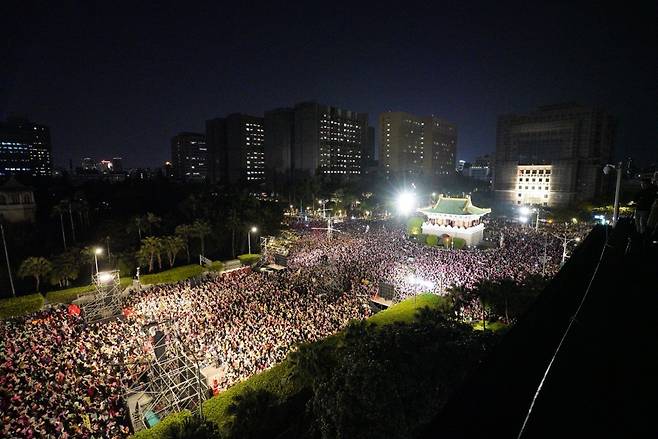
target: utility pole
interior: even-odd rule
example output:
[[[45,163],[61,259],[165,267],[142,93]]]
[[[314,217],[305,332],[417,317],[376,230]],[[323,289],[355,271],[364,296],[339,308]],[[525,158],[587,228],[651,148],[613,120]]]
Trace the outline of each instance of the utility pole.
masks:
[[[617,165],[608,164],[604,166],[603,170],[604,174],[608,175],[612,169],[616,169],[616,180],[615,195],[613,215],[612,225],[615,227],[619,216],[619,205],[620,191],[622,171],[623,162],[619,161]]]
[[[545,235],[544,251],[543,260],[542,276],[545,277],[546,274],[545,271],[547,259],[547,246],[548,240],[547,236],[549,235]]]
[[[1,216],[0,219],[0,230],[1,232],[4,249],[5,254],[8,273],[13,297],[16,297],[15,291],[9,259],[7,246],[5,238],[4,227]]]
[[[536,221],[535,230],[538,231],[539,227],[539,218],[540,212],[539,208],[537,208],[536,213],[537,214]]]

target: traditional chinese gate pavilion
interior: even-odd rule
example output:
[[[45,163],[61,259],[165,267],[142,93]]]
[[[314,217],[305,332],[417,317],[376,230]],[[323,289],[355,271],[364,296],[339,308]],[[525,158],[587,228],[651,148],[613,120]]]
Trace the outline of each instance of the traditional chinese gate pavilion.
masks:
[[[463,198],[455,198],[445,197],[441,195],[434,206],[419,209],[417,210],[425,216],[425,220],[422,226],[422,233],[425,234],[437,235],[441,238],[445,238],[444,234],[452,238],[463,238],[468,246],[474,246],[481,242],[483,238],[484,225],[482,221],[483,216],[490,213],[492,209],[481,208],[477,207],[472,204],[470,196]]]

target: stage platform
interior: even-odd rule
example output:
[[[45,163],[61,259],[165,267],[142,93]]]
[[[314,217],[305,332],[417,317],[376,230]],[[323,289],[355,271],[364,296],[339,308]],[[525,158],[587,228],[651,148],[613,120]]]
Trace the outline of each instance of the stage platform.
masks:
[[[387,308],[393,305],[393,301],[385,299],[380,296],[375,296],[370,298],[370,301],[379,306],[380,307]]]

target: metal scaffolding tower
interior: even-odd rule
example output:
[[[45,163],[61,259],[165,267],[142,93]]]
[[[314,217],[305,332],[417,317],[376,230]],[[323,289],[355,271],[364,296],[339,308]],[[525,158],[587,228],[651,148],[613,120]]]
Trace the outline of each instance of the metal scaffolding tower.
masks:
[[[82,304],[82,308],[85,320],[89,322],[94,322],[116,316],[121,314],[121,300],[120,273],[118,269],[113,271],[99,272],[94,275],[95,292],[89,301]]]
[[[151,359],[146,369],[126,391],[125,399],[129,409],[132,426],[135,432],[152,426],[171,413],[187,410],[201,409],[202,403],[208,396],[208,387],[201,373],[201,368],[207,365],[201,365],[179,337],[160,324],[153,333]]]

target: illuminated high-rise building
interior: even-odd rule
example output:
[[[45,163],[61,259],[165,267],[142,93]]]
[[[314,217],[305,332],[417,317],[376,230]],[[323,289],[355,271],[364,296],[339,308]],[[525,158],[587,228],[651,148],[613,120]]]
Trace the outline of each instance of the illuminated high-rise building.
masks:
[[[5,122],[0,122],[0,175],[23,174],[35,176],[50,176],[52,171],[51,142],[49,127],[33,123],[24,118],[11,117]]]
[[[259,183],[265,181],[265,134],[263,117],[259,117],[236,113],[223,118],[218,118],[206,121],[206,136],[208,148],[208,164],[209,178],[211,182],[234,183],[242,182],[249,183]]]
[[[457,129],[455,125],[437,117],[431,116],[417,116],[403,112],[386,112],[379,115],[379,122],[381,132],[379,162],[383,173],[388,176],[397,175],[435,177],[449,174],[454,172],[457,141]]]
[[[173,137],[171,141],[171,162],[173,177],[180,181],[204,181],[208,173],[206,140],[203,134],[197,133],[183,132]]]
[[[612,117],[602,109],[574,104],[562,104],[541,107],[536,111],[523,114],[512,114],[501,116],[498,121],[494,179],[494,188],[497,199],[517,205],[563,206],[592,199],[603,192],[606,181],[600,169],[613,158],[614,125]]]
[[[279,173],[288,173],[312,175],[318,174],[340,176],[353,176],[361,174],[364,150],[367,146],[367,129],[368,117],[366,113],[359,113],[313,102],[298,103],[294,108],[277,109],[265,113],[266,138],[265,149],[268,167]]]

